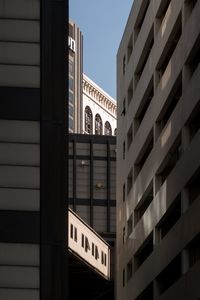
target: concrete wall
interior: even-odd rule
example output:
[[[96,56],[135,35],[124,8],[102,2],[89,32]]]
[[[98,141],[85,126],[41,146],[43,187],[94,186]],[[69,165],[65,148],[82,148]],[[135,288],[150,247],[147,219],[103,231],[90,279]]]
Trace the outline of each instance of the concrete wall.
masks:
[[[117,165],[117,235],[118,239],[117,252],[117,282],[116,287],[117,299],[145,299],[145,292],[147,287],[154,286],[148,295],[148,299],[176,299],[180,297],[187,299],[199,299],[200,291],[196,282],[195,277],[199,270],[199,263],[189,267],[190,250],[188,248],[191,242],[199,233],[198,217],[195,211],[198,205],[198,198],[190,202],[190,187],[200,167],[199,153],[199,126],[195,120],[199,115],[199,88],[200,72],[198,54],[200,29],[198,20],[200,15],[200,4],[198,0],[194,8],[190,1],[165,1],[153,0],[147,6],[141,1],[134,2],[117,55],[117,78],[118,120]],[[176,256],[181,256],[181,275],[165,290],[161,292],[161,276]],[[160,228],[170,212],[173,205],[180,200],[181,214],[165,236],[161,238]],[[153,249],[143,263],[138,267],[136,262],[139,255],[149,242],[152,234],[153,241]],[[132,217],[133,227],[129,236],[127,232],[128,221]],[[128,264],[131,260],[132,267],[132,276],[127,276]],[[129,192],[126,187],[132,176],[132,183]],[[146,199],[151,187],[152,189],[151,201]],[[123,188],[125,184],[125,201],[123,201]],[[154,38],[150,47],[148,42],[150,38]],[[125,227],[125,241],[123,244],[123,231]],[[176,157],[172,164],[172,157],[176,151]],[[132,137],[127,135],[132,127]],[[132,97],[130,100],[130,82],[132,91]],[[182,287],[188,282],[187,289]],[[123,287],[123,269],[125,276]],[[132,45],[131,56],[129,46]],[[190,129],[194,127],[195,134]],[[193,283],[190,281],[193,275]]]

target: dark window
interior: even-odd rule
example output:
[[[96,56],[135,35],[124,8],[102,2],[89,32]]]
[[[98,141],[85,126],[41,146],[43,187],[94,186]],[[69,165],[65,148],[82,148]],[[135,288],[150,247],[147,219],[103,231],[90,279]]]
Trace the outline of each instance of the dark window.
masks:
[[[83,233],[82,235],[82,239],[81,242],[82,240],[81,244],[84,249],[85,242],[84,244],[85,240],[85,237]]]
[[[117,134],[117,129],[115,128],[114,133],[115,137]]]
[[[95,246],[95,259],[97,260],[99,257],[99,253],[98,248],[99,247]]]
[[[125,74],[126,68],[126,57],[124,55],[123,60],[123,66],[122,64],[123,76]]]
[[[92,112],[89,106],[86,106],[85,111],[85,132],[86,132],[90,134],[92,134],[93,128],[93,121]]]
[[[73,240],[73,226],[74,225],[70,224],[70,236]]]
[[[164,292],[181,277],[181,254],[178,255],[173,259],[165,269],[158,275],[157,280],[159,292],[161,294]]]
[[[125,158],[125,150],[126,152],[125,140],[123,143],[123,161]]]
[[[74,241],[78,242],[77,241],[77,229],[78,228],[74,227]]]
[[[192,267],[194,264],[200,260],[200,234],[198,234],[190,243],[188,247],[189,263],[189,267]]]
[[[131,168],[131,172],[130,170],[127,180],[127,195],[129,193],[133,185],[133,171]]]
[[[132,275],[132,259],[128,262],[127,267],[127,281],[131,279]]]
[[[154,141],[153,129],[152,129],[149,134],[138,156],[135,162],[134,169],[134,179],[136,180],[137,177],[144,165],[151,152],[153,147]]]
[[[123,202],[125,202],[125,183],[123,186]]]
[[[129,237],[132,232],[133,228],[133,216],[132,213],[127,222],[127,237]]]
[[[107,120],[105,123],[104,132],[104,134],[110,136],[112,135],[112,129],[110,124]]]
[[[154,292],[153,283],[151,283],[148,287],[143,290],[142,293],[134,300],[153,300],[154,298]]]
[[[135,254],[134,257],[134,262],[135,272],[138,269],[149,256],[153,251],[153,233],[151,233],[146,239]]]
[[[95,119],[95,134],[98,135],[102,135],[102,120],[99,114],[96,114]]]
[[[125,285],[125,269],[123,269],[123,288]]]
[[[131,144],[133,139],[133,136],[132,123],[128,131],[127,136],[127,147],[129,150],[129,148]]]
[[[69,76],[69,89],[73,91],[74,83],[74,82],[73,78],[70,78]]]
[[[94,256],[95,251],[95,247],[93,242],[92,244],[92,256]]]

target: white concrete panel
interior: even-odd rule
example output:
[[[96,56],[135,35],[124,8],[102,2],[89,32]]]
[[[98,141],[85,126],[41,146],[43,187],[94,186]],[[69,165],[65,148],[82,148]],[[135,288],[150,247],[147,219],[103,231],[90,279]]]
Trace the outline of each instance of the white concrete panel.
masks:
[[[40,68],[35,66],[27,66],[1,65],[0,68],[0,86],[5,86],[22,87],[26,87],[39,88],[40,86]]]
[[[0,143],[0,164],[9,165],[21,165],[26,166],[30,165],[31,166],[39,166],[40,164],[40,146],[36,144],[26,144],[6,143]]]
[[[37,167],[28,167],[0,166],[0,187],[11,187],[24,188],[39,189],[40,185],[40,169]]]
[[[16,210],[25,211],[39,211],[40,209],[40,190],[24,189],[4,188],[0,188],[0,209],[5,210],[13,210],[18,211]]]
[[[40,41],[40,25],[39,21],[13,20],[0,19],[0,40],[3,41],[11,41],[30,42],[34,42],[39,43]]]
[[[37,267],[31,267],[11,266],[0,266],[0,287],[6,287],[31,288],[35,289],[39,288],[39,268]]]
[[[0,120],[0,141],[3,142],[13,142],[34,143],[39,143],[40,141],[40,123],[35,121],[25,121],[5,120]]]
[[[1,288],[0,291],[0,299],[3,300],[39,300],[40,298],[39,294],[39,290],[27,289],[9,289]]]
[[[6,243],[0,243],[0,265],[8,265],[15,266],[13,265],[24,266],[39,266],[39,245],[33,244],[26,244]]]
[[[34,65],[38,66],[40,63],[40,45],[38,44],[30,43],[26,43],[6,42],[0,42],[0,63],[7,64],[11,64],[30,65]]]
[[[3,18],[10,18],[29,19],[39,19],[40,17],[40,1],[38,0],[1,0],[0,3],[0,17]]]

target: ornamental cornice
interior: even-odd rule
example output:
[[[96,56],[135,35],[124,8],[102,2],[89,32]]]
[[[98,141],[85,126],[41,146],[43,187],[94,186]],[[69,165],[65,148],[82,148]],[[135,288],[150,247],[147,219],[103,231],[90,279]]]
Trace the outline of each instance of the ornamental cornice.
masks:
[[[88,78],[87,76],[83,74],[83,93],[84,93],[89,96],[92,100],[98,104],[100,104],[102,107],[116,118],[117,110],[117,106],[116,101],[105,92]]]

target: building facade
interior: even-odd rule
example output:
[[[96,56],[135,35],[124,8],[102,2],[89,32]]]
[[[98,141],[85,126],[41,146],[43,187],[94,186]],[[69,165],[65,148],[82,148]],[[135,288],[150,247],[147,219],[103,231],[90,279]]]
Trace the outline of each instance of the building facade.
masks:
[[[83,100],[82,109],[82,128],[81,133],[100,135],[116,135],[116,122],[117,106],[116,101],[110,96],[101,88],[90,79],[83,73],[83,97],[82,102]]]
[[[89,225],[108,242],[114,247],[116,228],[115,224],[116,202],[115,184],[116,180],[115,176],[116,172],[116,138],[108,136],[101,136],[78,134],[70,134],[69,139],[69,207],[74,211]]]
[[[67,181],[67,175],[64,170],[64,161],[67,154],[66,143],[66,120],[67,108],[66,104],[67,74],[67,61],[66,57],[67,41],[66,36],[67,0],[62,2],[45,0],[16,1],[4,0],[0,2],[0,101],[1,105],[0,116],[0,300],[43,300],[68,299],[67,261],[67,214],[63,183]],[[52,23],[52,14],[54,18]]]
[[[82,117],[82,85],[83,63],[83,36],[79,28],[73,21],[69,20],[68,26],[69,30],[68,42],[69,54],[69,74],[68,78],[69,82],[68,100],[69,106],[69,132],[81,133]]]
[[[200,299],[200,287],[199,283],[200,269],[200,224],[199,220],[200,202],[200,121],[200,65],[200,1],[170,0],[153,0],[145,1],[135,0],[133,4],[117,55],[117,86],[118,112],[117,167],[117,273],[116,291],[117,299],[132,300],[179,299],[196,300]]]
[[[69,89],[68,93],[69,111],[69,133],[77,133],[103,135],[116,135],[116,101],[83,73],[83,36],[78,26],[74,22],[70,20],[69,25],[68,47],[69,49]]]

